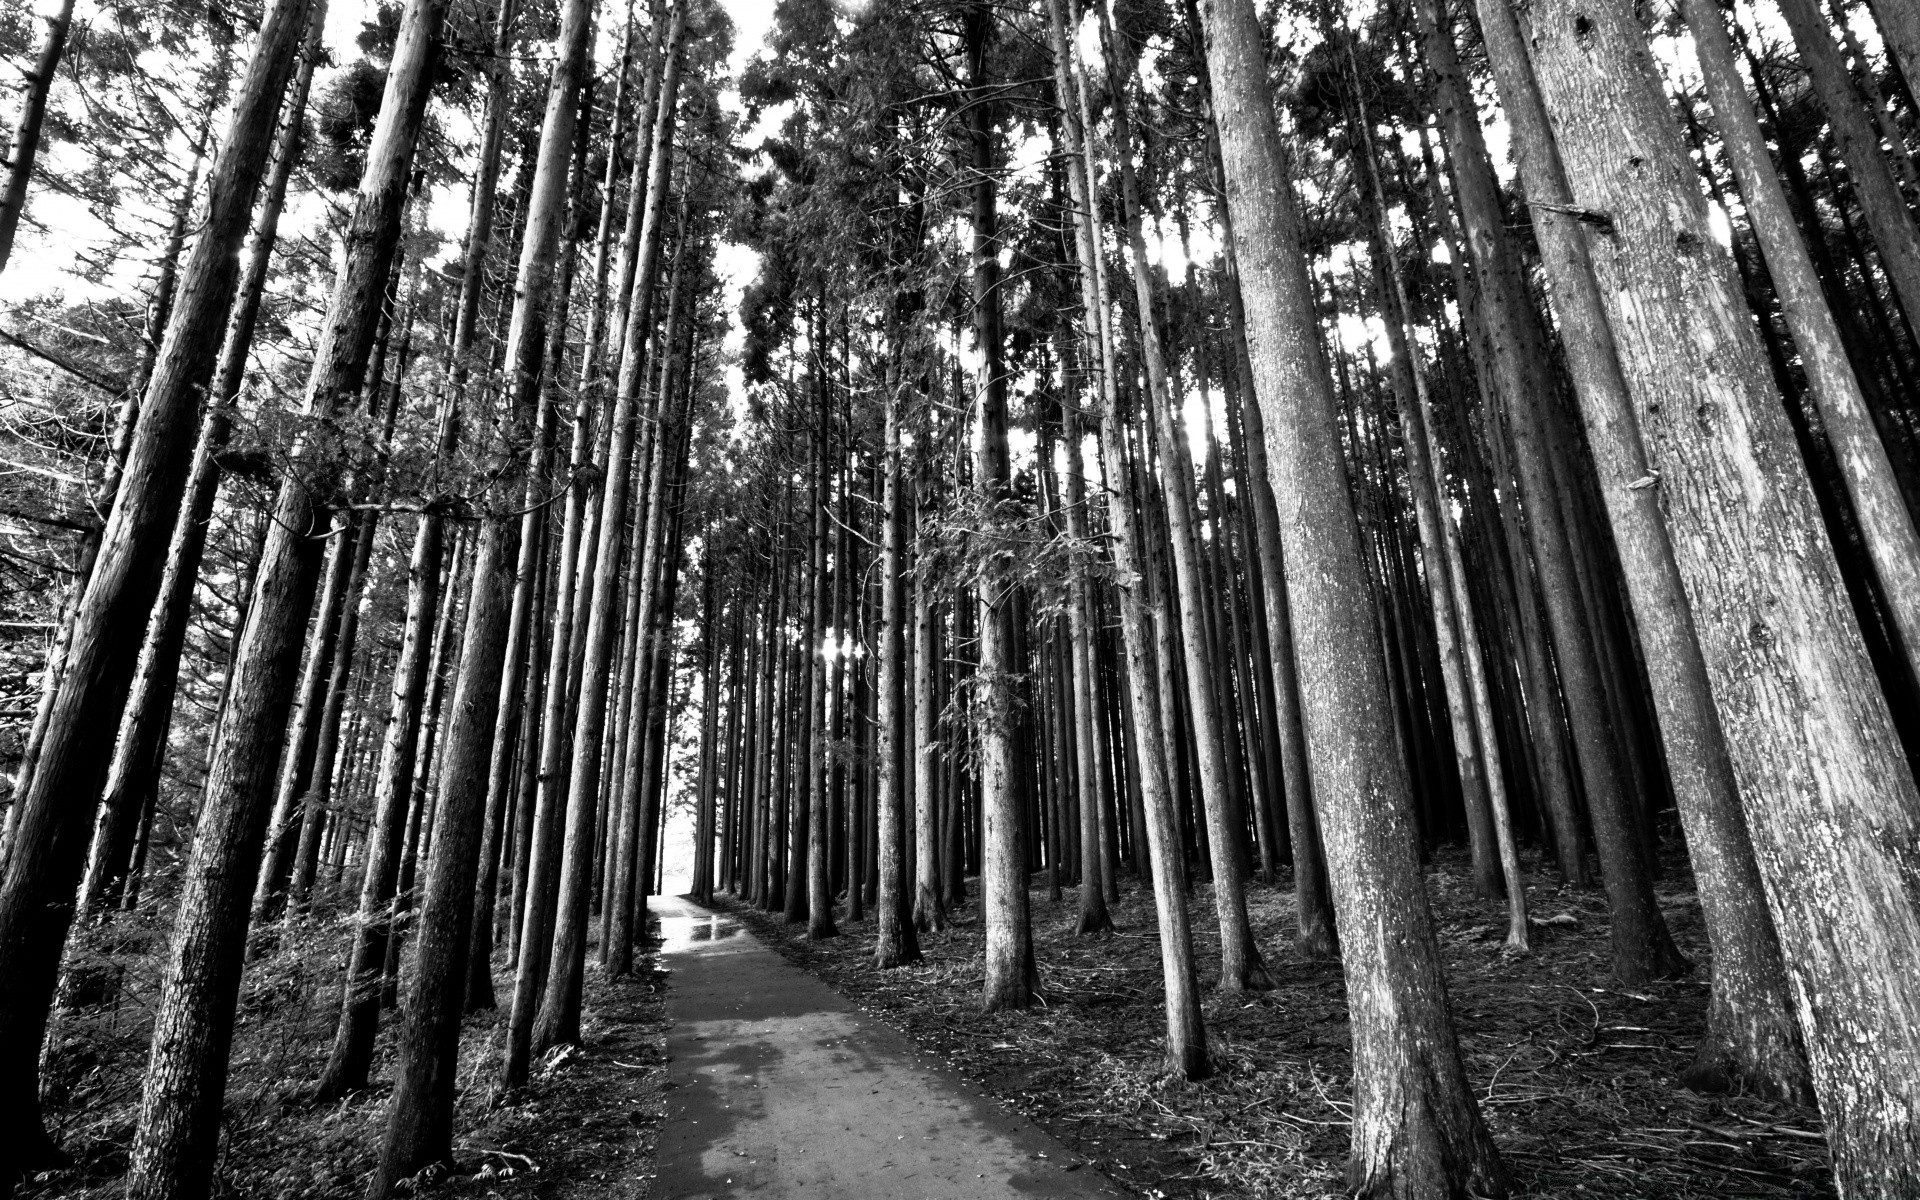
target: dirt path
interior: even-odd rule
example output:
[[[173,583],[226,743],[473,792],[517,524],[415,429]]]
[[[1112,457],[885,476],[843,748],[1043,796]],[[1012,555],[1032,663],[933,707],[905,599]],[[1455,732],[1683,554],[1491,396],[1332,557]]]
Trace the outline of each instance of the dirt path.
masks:
[[[1025,1120],[1008,1114],[920,1053],[905,1037],[860,1012],[818,979],[784,961],[729,917],[677,899],[656,898],[649,903],[664,939],[659,965],[669,973],[667,1118],[660,1138],[655,1200],[688,1200],[756,1194],[791,1200],[990,1200],[1035,1196],[1074,1200],[1123,1194],[1082,1160]]]

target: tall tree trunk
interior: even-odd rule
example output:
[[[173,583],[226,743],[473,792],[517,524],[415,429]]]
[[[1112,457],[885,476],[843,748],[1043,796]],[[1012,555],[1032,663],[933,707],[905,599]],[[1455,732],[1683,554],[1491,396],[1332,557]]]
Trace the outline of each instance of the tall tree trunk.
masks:
[[[1118,370],[1107,312],[1105,271],[1098,206],[1092,203],[1091,162],[1084,141],[1087,111],[1084,91],[1076,86],[1063,0],[1049,0],[1055,76],[1073,205],[1083,324],[1089,362],[1097,368],[1102,482],[1108,497],[1125,662],[1121,680],[1135,752],[1131,786],[1136,787],[1151,861],[1143,864],[1136,844],[1136,864],[1151,873],[1161,954],[1167,1034],[1164,1064],[1176,1078],[1199,1079],[1210,1072],[1186,904],[1186,886],[1177,816],[1169,793],[1164,750],[1150,684],[1154,671],[1153,626],[1159,621],[1142,587],[1143,554],[1139,538],[1130,465],[1123,445]]]
[[[1855,198],[1865,218],[1910,335],[1920,340],[1920,227],[1899,188],[1873,122],[1856,91],[1842,55],[1817,0],[1778,0],[1778,7],[1792,34],[1821,113],[1826,117]]]
[[[890,383],[884,399],[882,526],[880,568],[881,611],[878,641],[877,728],[878,780],[877,811],[878,884],[875,905],[875,963],[883,969],[917,963],[921,957],[907,882],[907,791],[913,765],[907,759],[909,709],[906,628],[908,609],[905,593],[906,509],[911,500],[902,467],[905,333],[897,322],[891,337]],[[929,751],[929,743],[923,739],[915,746],[922,757]]]
[[[1648,865],[1633,827],[1618,730],[1611,723],[1592,629],[1584,617],[1570,538],[1551,464],[1552,380],[1544,335],[1526,289],[1517,255],[1508,236],[1478,123],[1447,40],[1432,23],[1428,45],[1442,99],[1463,227],[1481,291],[1494,374],[1509,422],[1520,493],[1526,508],[1526,526],[1571,729],[1611,919],[1613,973],[1631,987],[1685,971],[1689,965],[1673,945],[1653,894]]]
[[[1106,901],[1111,866],[1105,860],[1102,824],[1113,790],[1108,763],[1098,738],[1096,666],[1093,642],[1097,630],[1086,562],[1092,544],[1088,520],[1079,407],[1063,399],[1062,422],[1065,447],[1065,516],[1070,548],[1068,591],[1068,612],[1078,785],[1081,870],[1076,933],[1083,936],[1114,927]],[[1064,377],[1069,365],[1065,353],[1060,366]],[[1063,380],[1062,397],[1072,395]]]
[[[502,677],[511,624],[520,514],[496,511],[485,520],[461,651],[458,682],[443,757],[446,764],[417,932],[418,948],[403,1000],[394,1089],[378,1166],[368,1183],[367,1200],[385,1200],[399,1182],[450,1158],[461,1018],[467,991],[471,922]],[[568,210],[570,173],[576,186],[584,156],[576,153],[576,129],[590,72],[594,9],[591,0],[568,0],[562,12],[516,277],[515,298],[504,353],[511,458],[494,503],[514,496],[544,388],[552,389],[560,364],[549,348],[549,323],[565,324],[566,295],[555,283],[569,277],[559,263]],[[544,941],[544,930],[529,928],[522,944]]]
[[[1746,1087],[1769,1094],[1804,1098],[1809,1086],[1791,1015],[1779,945],[1765,901],[1732,765],[1657,488],[1637,485],[1654,478],[1593,270],[1593,262],[1517,26],[1507,9],[1481,6],[1482,37],[1510,119],[1555,305],[1561,313],[1571,374],[1643,647],[1668,767],[1715,956],[1706,1033],[1685,1081],[1700,1088]]]
[[[913,925],[920,931],[944,930],[947,920],[940,884],[938,791],[937,784],[941,755],[937,725],[935,678],[939,662],[933,599],[934,552],[930,538],[922,538],[916,556],[913,590],[914,635],[912,657],[912,698],[911,702],[914,812],[914,847],[915,851]],[[923,479],[918,503],[928,504]]]
[[[1841,1189],[1848,1195],[1895,1195],[1920,1190],[1920,1147],[1911,1114],[1920,1098],[1920,1008],[1909,982],[1920,969],[1920,921],[1910,883],[1920,869],[1920,800],[1857,629],[1848,621],[1841,581],[1764,355],[1726,259],[1710,234],[1705,207],[1635,14],[1625,4],[1545,0],[1530,10],[1523,34],[1572,186],[1573,206],[1605,220],[1611,232],[1583,232],[1663,505],[1785,960]]]
[[[578,1040],[580,979],[584,964],[588,893],[593,865],[595,804],[600,782],[600,745],[606,713],[621,555],[640,393],[649,366],[645,350],[651,329],[655,284],[663,248],[681,46],[686,24],[685,3],[676,0],[663,51],[665,58],[652,135],[645,208],[611,431],[593,575],[596,582],[587,619],[578,711],[575,716],[567,824],[545,984],[537,1019],[533,1019],[531,979],[517,979],[507,1072],[510,1087],[524,1083],[526,1055]],[[686,253],[684,225],[680,254]]]
[[[1233,345],[1232,360],[1241,384],[1246,457],[1255,539],[1261,567],[1280,763],[1294,871],[1297,950],[1309,959],[1330,959],[1338,956],[1338,944],[1322,846],[1312,798],[1291,617],[1288,607],[1284,553],[1279,532],[1279,516],[1267,464],[1264,416],[1255,397],[1244,307],[1233,238],[1231,213],[1224,204],[1217,206],[1226,237],[1224,290]],[[1213,94],[1197,0],[1185,0],[1184,8],[1194,44],[1194,58],[1209,105],[1208,136],[1209,171],[1219,192],[1224,191],[1217,122],[1213,114]]]
[[[310,19],[275,141],[271,165],[247,241],[246,260],[220,352],[180,514],[174,528],[161,589],[149,623],[105,793],[102,817],[82,894],[86,908],[119,902],[137,831],[157,802],[157,782],[171,725],[179,667],[187,635],[193,595],[221,477],[219,454],[224,450],[232,420],[232,407],[240,392],[288,186],[301,147],[307,103],[325,21]]]
[[[990,565],[979,582],[981,691],[977,711],[985,825],[982,879],[986,949],[983,1003],[988,1011],[1027,1008],[1039,990],[1028,908],[1028,881],[1015,744],[1014,675],[1018,670],[1012,621],[1015,585],[997,565]],[[990,512],[989,529],[1008,521],[1002,510],[1012,504],[1007,436],[1008,379],[1003,363],[999,253],[993,138],[993,111],[986,62],[995,14],[988,3],[970,4],[963,18],[968,88],[974,93],[967,109],[965,135],[971,203],[974,336],[981,364],[974,482]],[[1002,562],[996,551],[991,564]]]
[[[1221,972],[1218,985],[1223,991],[1269,990],[1273,985],[1255,942],[1246,909],[1240,831],[1243,819],[1231,790],[1206,617],[1207,587],[1199,561],[1192,468],[1184,432],[1177,423],[1144,238],[1126,93],[1137,72],[1131,56],[1121,56],[1103,7],[1096,9],[1106,51],[1106,72],[1111,92],[1114,150],[1120,166],[1123,209],[1147,379],[1150,416],[1158,435],[1169,543],[1178,598],[1188,702],[1200,780],[1216,913],[1221,935]]]
[[[61,0],[60,7],[45,18],[47,26],[30,72],[26,76],[26,87],[7,153],[7,178],[0,192],[0,273],[5,270],[24,209],[41,136],[49,92],[64,52],[73,16],[74,0]]]
[[[1691,29],[1708,96],[1753,229],[1816,404],[1883,593],[1911,677],[1920,683],[1920,540],[1806,246],[1795,223],[1743,81],[1718,6],[1704,0],[1686,0],[1682,8]]]
[[[326,448],[312,443],[295,451],[295,473],[281,487],[236,660],[229,702],[231,712],[209,771],[196,842],[185,875],[173,942],[156,1013],[156,1030],[133,1149],[127,1194],[147,1200],[199,1195],[208,1187],[214,1162],[249,910],[267,823],[266,786],[281,750],[302,631],[311,607],[319,554],[312,537],[325,482],[299,478],[299,465],[317,461]],[[416,142],[430,90],[431,67],[446,12],[446,0],[412,0],[404,13],[347,238],[350,251],[335,288],[307,389],[307,408],[322,419],[337,418],[361,389],[398,247]]]
[[[395,664],[387,721],[376,780],[360,898],[334,1044],[314,1097],[316,1103],[331,1103],[367,1086],[378,1025],[384,969],[392,927],[394,898],[421,722],[421,700],[425,690],[439,595],[442,522],[433,514],[423,514],[417,527],[410,567],[408,600],[399,656]]]
[[[818,394],[814,448],[814,477],[812,559],[812,609],[806,654],[809,665],[808,720],[811,749],[805,788],[809,797],[806,830],[795,839],[804,836],[808,938],[813,941],[835,936],[829,870],[830,863],[829,826],[831,815],[828,710],[826,694],[829,677],[824,641],[831,631],[832,612],[828,562],[829,547],[830,461],[833,440],[831,389],[825,318],[822,312],[813,352]],[[844,574],[844,562],[835,561],[835,574]]]
[[[1201,7],[1248,333],[1256,399],[1266,410],[1269,462],[1279,509],[1309,743],[1313,746],[1314,796],[1321,801],[1330,880],[1347,952],[1343,958],[1354,1037],[1355,1099],[1347,1187],[1357,1195],[1406,1197],[1474,1191],[1487,1196],[1505,1193],[1505,1174],[1467,1084],[1454,1035],[1411,822],[1411,788],[1404,764],[1377,732],[1393,720],[1366,591],[1359,531],[1342,471],[1339,420],[1320,346],[1297,213],[1271,108],[1259,25],[1250,0],[1208,0]]]
[[[110,763],[114,735],[164,569],[168,539],[179,514],[197,432],[199,400],[214,367],[239,268],[238,252],[274,137],[276,120],[301,37],[305,0],[277,0],[262,12],[259,36],[238,93],[224,144],[210,177],[208,210],[181,276],[179,292],[93,570],[75,612],[69,652],[31,786],[14,804],[10,866],[0,890],[0,1124],[11,1131],[0,1157],[0,1192],[25,1171],[58,1159],[42,1125],[38,1097],[39,1054],[94,816],[91,798],[99,795]]]

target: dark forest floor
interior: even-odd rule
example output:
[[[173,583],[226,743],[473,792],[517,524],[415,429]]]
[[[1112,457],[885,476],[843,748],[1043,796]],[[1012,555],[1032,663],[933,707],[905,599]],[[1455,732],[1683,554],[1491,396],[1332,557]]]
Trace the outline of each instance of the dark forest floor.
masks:
[[[1123,871],[1115,934],[1078,938],[1073,889],[1052,903],[1042,875],[1031,893],[1036,952],[1047,1003],[1025,1014],[984,1015],[977,1005],[983,938],[976,903],[959,910],[947,931],[920,935],[925,964],[884,973],[870,964],[871,922],[842,923],[839,938],[809,944],[803,927],[722,900],[773,947],[936,1054],[1124,1185],[1143,1195],[1174,1198],[1338,1196],[1348,1140],[1350,1048],[1341,969],[1291,955],[1292,893],[1256,885],[1250,894],[1252,922],[1278,988],[1255,997],[1207,996],[1206,1012],[1215,1076],[1186,1086],[1158,1078],[1163,1025],[1159,957],[1150,899]],[[1505,907],[1474,895],[1463,854],[1443,850],[1427,875],[1468,1072],[1520,1197],[1692,1198],[1833,1196],[1830,1166],[1816,1111],[1739,1096],[1702,1097],[1678,1086],[1706,1011],[1708,946],[1684,861],[1670,862],[1657,890],[1677,942],[1702,969],[1690,978],[1629,992],[1609,981],[1605,903],[1599,893],[1558,890],[1533,871],[1534,950],[1521,958],[1504,955]],[[1218,950],[1209,888],[1197,886],[1189,903],[1204,987]]]
[[[650,1191],[665,1072],[662,1044],[664,976],[645,953],[631,979],[605,982],[588,963],[582,1046],[561,1048],[536,1063],[530,1087],[501,1104],[493,1096],[505,1015],[493,1011],[469,1016],[463,1036],[456,1131],[456,1173],[420,1189],[422,1195],[510,1200],[644,1200]],[[318,1109],[302,1100],[321,1072],[331,1045],[350,926],[342,918],[307,922],[288,931],[277,948],[248,967],[241,1003],[215,1197],[254,1200],[359,1199],[383,1138],[395,1012],[385,1013],[374,1090]],[[78,936],[70,963],[83,969],[69,976],[116,982],[105,999],[57,1016],[44,1088],[50,1130],[76,1160],[71,1169],[46,1173],[27,1182],[18,1195],[33,1200],[107,1200],[121,1195],[146,1061],[166,925],[151,914],[139,914]],[[502,959],[495,959],[496,986],[508,977]]]

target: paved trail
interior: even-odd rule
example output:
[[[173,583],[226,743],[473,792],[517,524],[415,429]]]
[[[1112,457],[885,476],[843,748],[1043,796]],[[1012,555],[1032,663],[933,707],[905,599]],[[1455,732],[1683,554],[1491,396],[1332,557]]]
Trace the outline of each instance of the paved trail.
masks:
[[[661,965],[670,972],[667,1117],[659,1144],[655,1200],[756,1196],[795,1200],[1008,1200],[1017,1196],[1083,1200],[1124,1194],[1091,1168],[1067,1169],[1081,1160],[1024,1119],[1008,1114],[918,1051],[905,1037],[856,1009],[817,978],[787,963],[732,919],[676,898],[655,897],[648,902],[664,937]]]

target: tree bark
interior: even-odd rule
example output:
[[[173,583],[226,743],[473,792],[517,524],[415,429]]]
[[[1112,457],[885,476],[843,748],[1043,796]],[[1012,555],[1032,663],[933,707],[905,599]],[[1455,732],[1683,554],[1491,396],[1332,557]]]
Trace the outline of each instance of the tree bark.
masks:
[[[312,603],[319,548],[310,539],[326,484],[295,477],[282,484],[236,661],[227,721],[209,773],[196,843],[188,868],[156,1019],[156,1032],[130,1168],[128,1195],[147,1200],[197,1195],[205,1190],[213,1167],[249,909],[267,822],[265,787],[281,749],[302,630]],[[446,0],[412,0],[403,17],[348,236],[349,255],[338,280],[306,390],[309,411],[334,419],[360,390],[396,255],[416,143],[430,89],[431,67],[446,12]],[[295,471],[320,465],[328,447],[316,441],[295,452]]]
[[[1857,630],[1847,619],[1844,592],[1777,392],[1726,256],[1709,233],[1706,209],[1635,15],[1623,4],[1547,0],[1530,11],[1523,33],[1566,166],[1575,207],[1603,216],[1612,232],[1583,232],[1664,508],[1784,957],[1842,1192],[1890,1196],[1920,1189],[1920,1147],[1911,1114],[1920,1098],[1920,1009],[1908,983],[1920,969],[1920,921],[1910,883],[1920,866],[1920,800]]]
[[[417,933],[418,947],[403,999],[396,1081],[378,1167],[370,1180],[367,1200],[385,1200],[399,1181],[450,1158],[461,1017],[466,999],[474,897],[503,671],[511,628],[515,574],[506,564],[518,560],[520,515],[496,511],[485,522],[461,651],[459,677],[443,757],[445,764]],[[508,463],[495,499],[514,495],[544,387],[550,388],[560,365],[550,359],[548,321],[564,325],[566,298],[556,285],[568,207],[570,175],[578,176],[575,135],[591,65],[592,0],[569,0],[562,10],[516,277],[515,298],[504,351],[509,431]],[[521,947],[545,941],[545,930],[530,925]]]
[[[1210,0],[1202,5],[1208,62],[1242,288],[1257,402],[1268,410],[1267,447],[1287,564],[1316,799],[1322,800],[1329,873],[1347,952],[1343,958],[1354,1037],[1355,1098],[1347,1189],[1361,1196],[1420,1196],[1463,1192],[1504,1195],[1506,1176],[1465,1079],[1450,1016],[1411,823],[1411,788],[1404,764],[1377,733],[1393,719],[1367,597],[1359,531],[1342,471],[1339,422],[1317,330],[1295,205],[1272,112],[1260,29],[1250,0]]]
[[[1816,0],[1778,0],[1779,11],[1791,30],[1803,67],[1807,70],[1819,109],[1826,117],[1855,198],[1862,211],[1910,334],[1920,340],[1920,228],[1896,181],[1875,126],[1856,91],[1842,55]]]
[[[662,249],[682,40],[686,25],[685,3],[676,0],[664,47],[665,60],[652,135],[648,181],[636,269],[614,411],[593,576],[596,581],[587,620],[578,711],[575,716],[567,826],[544,996],[524,1038],[511,1038],[507,1077],[510,1087],[523,1083],[527,1053],[578,1040],[580,978],[584,963],[588,892],[593,864],[595,804],[600,782],[600,744],[606,713],[624,527],[640,393],[648,364],[645,352]],[[520,1028],[533,1003],[529,979],[517,979],[512,1027]]]
[[[238,271],[238,257],[301,35],[305,0],[278,0],[264,10],[253,56],[242,79],[224,144],[210,177],[208,210],[181,277],[179,292],[93,569],[75,614],[69,652],[31,786],[16,802],[9,870],[0,891],[0,1123],[12,1131],[0,1159],[0,1190],[25,1171],[58,1159],[42,1124],[37,1093],[39,1054],[94,816],[93,802],[105,781],[118,720],[164,568],[168,538],[179,514],[198,423],[199,398],[213,370]]]
[[[1920,683],[1920,540],[1809,254],[1796,225],[1745,87],[1718,6],[1702,0],[1686,0],[1683,6],[1724,147],[1801,362],[1876,573],[1911,677]]]
[[[912,901],[907,888],[906,796],[912,765],[907,761],[908,723],[905,570],[906,539],[905,520],[909,494],[902,467],[904,356],[903,332],[897,325],[891,339],[893,354],[884,401],[882,527],[880,570],[881,609],[878,642],[877,758],[878,762],[877,828],[878,880],[875,907],[875,963],[883,969],[907,965],[921,961]],[[931,769],[923,757],[930,751],[929,740],[920,740],[915,747],[922,758],[921,769]]]

